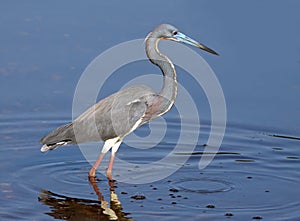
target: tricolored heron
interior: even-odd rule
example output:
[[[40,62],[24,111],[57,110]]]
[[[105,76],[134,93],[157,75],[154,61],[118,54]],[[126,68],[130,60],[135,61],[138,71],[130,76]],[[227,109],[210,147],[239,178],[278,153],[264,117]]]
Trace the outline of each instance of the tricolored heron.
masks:
[[[158,49],[158,42],[161,40],[171,40],[184,43],[195,46],[213,54],[218,55],[215,51],[199,43],[180,32],[174,26],[167,24],[161,24],[148,34],[145,41],[146,47],[146,54],[150,61],[161,69],[164,78],[162,90],[157,94],[151,88],[141,85],[133,86],[117,92],[103,99],[91,107],[78,117],[71,123],[61,126],[46,136],[41,139],[42,146],[41,151],[45,152],[64,145],[104,140],[104,145],[98,158],[92,167],[89,172],[89,176],[94,177],[98,167],[105,154],[112,148],[111,155],[107,171],[107,175],[110,179],[112,175],[112,169],[115,155],[124,137],[142,125],[157,117],[162,115],[170,110],[175,101],[177,93],[177,87],[176,72],[173,63],[164,55]]]

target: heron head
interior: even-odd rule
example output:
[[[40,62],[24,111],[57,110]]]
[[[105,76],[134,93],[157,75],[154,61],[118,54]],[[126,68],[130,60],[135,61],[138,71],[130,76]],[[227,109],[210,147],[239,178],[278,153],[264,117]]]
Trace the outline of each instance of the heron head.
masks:
[[[156,28],[160,29],[160,38],[163,39],[168,40],[172,40],[178,42],[180,42],[194,46],[206,51],[215,55],[218,55],[218,53],[204,45],[196,41],[184,34],[178,31],[178,29],[171,25],[167,24],[164,24],[160,25]]]

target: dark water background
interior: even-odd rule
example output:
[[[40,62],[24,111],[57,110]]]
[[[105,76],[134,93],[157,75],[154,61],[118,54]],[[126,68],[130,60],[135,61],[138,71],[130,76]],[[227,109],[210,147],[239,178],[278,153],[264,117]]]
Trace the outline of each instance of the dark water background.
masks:
[[[50,220],[54,218],[69,220],[105,220],[109,217],[102,214],[101,204],[98,200],[100,195],[86,177],[90,166],[77,147],[63,148],[45,155],[40,153],[39,139],[53,129],[71,119],[73,94],[78,80],[86,66],[103,51],[121,42],[144,37],[159,23],[171,23],[190,36],[220,52],[220,58],[200,52],[214,70],[223,88],[227,106],[228,124],[224,140],[219,153],[209,167],[202,171],[198,171],[198,163],[209,132],[209,106],[204,102],[201,107],[202,133],[194,153],[186,165],[169,177],[151,184],[133,185],[115,182],[113,189],[101,174],[96,183],[104,199],[109,202],[117,196],[121,205],[114,199],[110,206],[121,219],[148,220],[228,220],[249,220],[261,218],[265,220],[300,220],[300,200],[300,151],[299,146],[300,116],[300,18],[298,1],[269,1],[252,2],[228,1],[173,1],[167,2],[157,1],[145,2],[135,1],[131,3],[90,1],[86,2],[62,1],[43,2],[39,1],[2,1],[0,9],[0,93],[0,220]],[[119,151],[120,157],[126,160],[135,159],[142,163],[161,158],[160,152],[148,150],[144,152],[124,146]],[[166,117],[174,126],[173,130],[157,148],[165,151],[172,150],[174,138],[178,135],[176,113],[171,111]],[[120,69],[117,74],[121,82],[126,82],[129,70],[152,72],[158,71],[150,63],[142,62]],[[123,86],[109,83],[98,97],[105,97]],[[189,80],[178,71],[178,82]],[[201,103],[206,97],[201,93],[194,101]],[[146,199],[135,199],[131,196],[144,196]],[[149,130],[144,126],[138,133]]]

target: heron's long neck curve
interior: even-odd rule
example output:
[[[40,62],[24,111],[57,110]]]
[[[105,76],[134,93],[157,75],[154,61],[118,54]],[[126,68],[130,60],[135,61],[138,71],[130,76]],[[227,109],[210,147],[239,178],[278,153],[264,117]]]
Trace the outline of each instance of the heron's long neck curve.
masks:
[[[152,63],[156,65],[160,68],[162,72],[164,77],[163,86],[159,94],[160,95],[168,100],[169,103],[167,109],[169,109],[175,101],[177,94],[177,85],[176,72],[173,64],[168,57],[162,54],[158,49],[158,43],[160,39],[158,38],[152,37],[150,33],[146,40],[146,52],[147,56]]]

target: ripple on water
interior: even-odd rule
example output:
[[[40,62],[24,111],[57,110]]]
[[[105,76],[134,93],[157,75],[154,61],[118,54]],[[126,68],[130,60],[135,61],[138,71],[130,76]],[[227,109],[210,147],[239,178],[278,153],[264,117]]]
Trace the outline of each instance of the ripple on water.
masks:
[[[206,178],[198,178],[200,179],[194,178],[188,178],[173,182],[174,187],[182,191],[184,191],[194,193],[210,194],[213,193],[226,192],[231,190],[235,187],[234,186],[233,184],[227,181],[214,179]]]
[[[131,212],[133,217],[141,217],[145,214],[152,218],[153,210],[157,211],[155,216],[162,217],[164,213],[172,214],[176,217],[202,217],[208,217],[212,214],[213,220],[222,220],[226,214],[232,214],[234,218],[241,220],[256,218],[260,217],[272,220],[283,215],[288,218],[299,218],[298,212],[300,208],[299,195],[299,139],[295,139],[295,136],[282,135],[270,136],[266,133],[259,132],[256,128],[248,128],[240,126],[229,125],[221,150],[215,157],[212,163],[202,171],[198,171],[199,160],[204,153],[204,144],[209,132],[209,127],[204,127],[199,143],[194,153],[176,153],[180,154],[191,154],[190,159],[186,165],[165,180],[156,182],[154,187],[149,188],[149,185],[139,185],[135,186],[124,184],[118,185],[118,193],[129,193],[118,195],[125,212]],[[13,197],[11,203],[0,200],[5,207],[0,212],[6,216],[15,214],[15,199],[18,199],[18,207],[22,208],[26,205],[38,205],[37,197],[42,189],[44,189],[75,198],[96,199],[95,195],[90,195],[93,191],[88,181],[87,173],[90,166],[76,146],[62,148],[45,155],[39,152],[40,145],[38,143],[39,138],[64,121],[60,122],[50,121],[47,127],[39,125],[39,121],[34,119],[8,123],[0,127],[1,147],[5,146],[1,151],[1,159],[5,159],[0,166],[8,175],[0,174],[3,179],[0,183],[0,196]],[[173,142],[163,142],[157,149],[163,149],[162,153],[154,150],[154,154],[150,156],[151,149],[145,150],[149,155],[142,154],[143,150],[131,148],[120,149],[120,156],[124,155],[134,158],[139,158],[138,162],[145,163],[158,158],[174,146]],[[98,183],[106,198],[110,194],[104,192],[109,189],[106,181]],[[129,197],[138,193],[145,195],[145,200],[133,200]],[[170,140],[174,141],[176,137],[164,137],[166,141]],[[29,213],[35,214],[36,210],[28,209]],[[44,206],[39,213],[44,214]],[[51,124],[51,129],[47,128]]]
[[[173,201],[177,205],[176,209],[185,208],[192,214],[196,214],[197,219],[210,217],[211,214],[215,219],[212,220],[221,220],[225,213],[231,214],[239,220],[251,219],[251,217],[275,218],[277,213],[279,217],[290,217],[291,221],[295,217],[299,217],[297,211],[300,207],[300,203],[295,195],[298,187],[298,182],[294,179],[288,179],[283,176],[271,174],[267,176],[263,173],[254,172],[232,171],[225,172],[215,169],[200,173],[192,172],[188,174],[178,174],[181,178],[170,179],[166,184],[171,186],[170,192]],[[169,200],[162,206],[167,206]],[[164,200],[159,197],[161,203]]]
[[[73,191],[68,191],[69,193],[76,194],[76,189],[79,189],[87,185],[88,180],[87,173],[89,165],[85,160],[72,161],[64,162],[58,162],[54,160],[54,162],[49,162],[51,158],[48,161],[42,162],[38,164],[28,166],[21,169],[15,173],[16,180],[22,180],[22,182],[18,182],[21,187],[27,190],[34,192],[39,192],[41,189],[41,187],[45,189],[63,189],[65,188],[70,190],[70,186]],[[28,176],[34,176],[36,177],[32,179],[28,179]],[[40,176],[36,176],[37,174]]]

